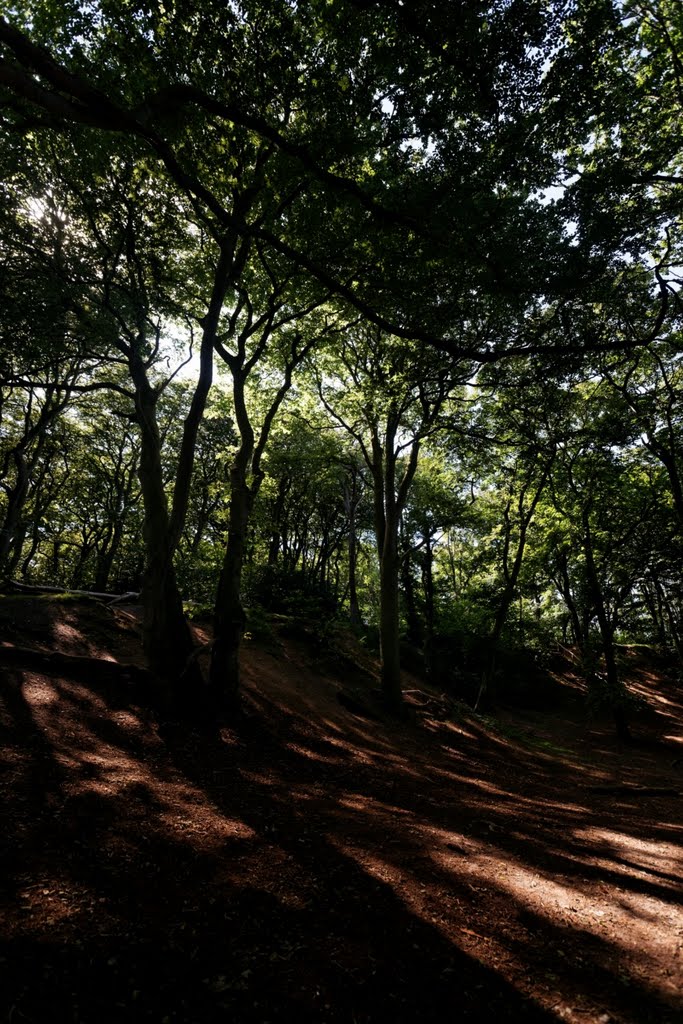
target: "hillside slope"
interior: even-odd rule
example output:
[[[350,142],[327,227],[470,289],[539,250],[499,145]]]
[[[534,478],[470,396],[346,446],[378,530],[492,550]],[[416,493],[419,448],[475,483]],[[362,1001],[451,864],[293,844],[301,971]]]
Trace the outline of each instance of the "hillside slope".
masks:
[[[137,676],[91,663],[27,665],[6,650],[11,645],[119,663],[141,664],[135,610],[55,600],[0,597],[3,825],[2,836],[3,937],[0,952],[0,1009],[11,1021],[240,1021],[302,1020],[339,1022],[517,1019],[673,1023],[683,1012],[681,869],[683,724],[680,689],[635,657],[630,679],[644,702],[637,721],[643,744],[621,751],[601,722],[586,723],[578,682],[567,669],[556,678],[561,696],[550,711],[507,712],[497,724],[459,711],[447,720],[425,691],[413,693],[414,722],[387,721],[373,701],[374,664],[361,650],[336,651],[280,624],[267,645],[245,642],[246,714],[238,726],[213,737],[161,722]]]

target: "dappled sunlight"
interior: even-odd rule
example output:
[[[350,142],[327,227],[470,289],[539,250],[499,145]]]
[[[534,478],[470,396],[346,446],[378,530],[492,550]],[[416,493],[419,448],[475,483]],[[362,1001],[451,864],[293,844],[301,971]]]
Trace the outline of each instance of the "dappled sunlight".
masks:
[[[355,839],[334,840],[345,854],[354,858],[371,876],[391,886],[412,912],[443,932],[450,940],[471,953],[485,943],[487,962],[494,951],[503,975],[512,978],[525,968],[525,946],[512,947],[504,930],[492,933],[480,924],[476,930],[453,921],[453,911],[484,899],[494,892],[509,899],[511,926],[525,914],[581,938],[581,947],[556,950],[555,995],[572,1000],[573,970],[569,971],[566,986],[562,981],[562,968],[580,967],[587,957],[606,968],[618,957],[621,971],[664,999],[676,995],[676,981],[659,970],[661,956],[680,954],[683,943],[683,909],[656,898],[620,890],[599,881],[590,882],[575,876],[551,875],[497,848],[497,829],[490,830],[485,840],[461,832],[425,825],[407,833],[421,832],[420,850],[429,857],[439,875],[423,868],[421,859],[412,870],[403,860],[399,868],[391,855],[391,837],[386,832],[384,842],[370,849]],[[633,843],[628,835],[612,834],[614,854],[636,845],[644,859],[655,844]],[[673,845],[658,859],[659,867],[680,865],[680,852]],[[576,860],[577,867],[592,865],[614,869],[614,862],[588,856]],[[367,801],[346,799],[343,806],[368,813]],[[597,944],[593,952],[586,944],[586,936],[593,936]],[[599,842],[599,832],[589,830],[585,837]],[[450,878],[452,883],[444,891],[443,883]]]
[[[252,673],[244,718],[213,733],[158,726],[156,715],[119,679],[25,673],[4,692],[3,719],[31,740],[2,752],[18,793],[36,809],[14,828],[16,854],[8,859],[7,883],[21,908],[12,924],[17,936],[48,943],[53,935],[89,935],[89,942],[107,942],[117,966],[130,939],[127,976],[136,974],[135,960],[152,941],[178,966],[188,950],[202,950],[201,986],[218,999],[231,986],[258,988],[276,983],[286,992],[309,983],[331,1005],[342,1005],[360,977],[375,986],[414,985],[416,971],[442,999],[451,999],[454,986],[470,1001],[496,992],[525,1019],[558,1020],[636,1022],[631,1006],[651,1006],[661,1022],[676,1003],[682,935],[678,847],[683,827],[655,801],[609,790],[613,784],[661,783],[667,752],[618,750],[603,731],[578,734],[570,752],[555,746],[550,717],[541,732],[530,713],[514,736],[490,719],[466,721],[363,719],[337,701],[338,684],[307,675],[290,700],[282,667],[262,656],[259,673]]]
[[[322,801],[325,819],[337,822],[328,834],[329,841],[376,880],[391,887],[413,915],[441,931],[450,943],[489,964],[493,958],[502,976],[515,984],[527,969],[528,941],[512,940],[527,916],[558,935],[549,972],[547,1007],[563,1006],[569,1018],[578,974],[588,969],[619,973],[619,977],[650,992],[650,998],[676,998],[676,981],[659,970],[661,959],[681,948],[683,913],[668,901],[679,897],[679,851],[673,842],[646,841],[614,829],[610,849],[604,849],[610,832],[585,825],[596,813],[586,799],[589,787],[613,778],[612,771],[575,762],[568,793],[550,798],[523,789],[537,773],[514,774],[506,783],[482,776],[482,764],[462,760],[462,753],[446,751],[446,760],[436,764],[394,756],[392,770],[395,776],[389,801],[374,798],[362,790],[340,793],[333,806]],[[510,933],[478,924],[474,929],[457,921],[464,908],[503,899],[510,903]],[[453,815],[470,814],[458,828],[435,824],[434,815],[444,818],[449,794]],[[444,786],[432,811],[433,784]],[[419,789],[405,788],[408,777],[419,781]],[[627,851],[638,851],[632,866],[626,860]],[[564,840],[549,829],[565,828]],[[611,814],[618,810],[618,801],[609,800]],[[677,827],[662,821],[662,831]],[[306,747],[298,747],[298,753],[309,757]],[[599,998],[597,986],[590,998]]]
[[[403,817],[408,818],[412,817],[411,812],[397,805],[379,800],[363,794],[349,793],[338,797],[336,801],[336,807],[346,811],[351,811],[355,814],[367,816],[371,819],[384,821]]]
[[[672,994],[671,980],[659,978],[658,958],[660,953],[673,955],[683,933],[683,910],[662,903],[661,899],[622,891],[617,895],[613,888],[603,884],[577,885],[576,879],[548,875],[507,856],[503,859],[495,851],[471,850],[467,858],[458,862],[458,873],[486,886],[494,879],[497,887],[514,897],[516,904],[555,925],[561,923],[575,931],[602,939],[608,926],[611,945],[620,951],[622,965],[641,978],[644,983],[665,994]],[[452,864],[453,854],[434,853],[435,861],[447,869]]]
[[[347,763],[347,758],[340,756],[326,755],[315,751],[308,747],[303,746],[294,742],[286,743],[286,748],[295,754],[299,754],[312,761],[330,765],[341,765]],[[336,745],[331,740],[327,742],[332,746]]]
[[[586,847],[595,851],[594,863],[611,870],[613,863],[622,863],[645,878],[655,875],[664,882],[669,881],[683,898],[683,852],[680,846],[660,839],[656,842],[594,826],[588,828],[575,830],[575,836],[584,842]]]
[[[143,756],[146,749],[162,748],[142,714],[133,710],[108,712],[107,702],[84,685],[63,680],[47,681],[42,676],[27,675],[22,686],[23,695],[36,726],[41,732],[57,765],[69,773],[62,786],[59,803],[53,806],[56,816],[81,816],[81,805],[87,815],[97,821],[98,807],[103,810],[109,802],[117,806],[125,801],[127,815],[145,816],[152,814],[157,825],[178,840],[191,843],[199,836],[204,846],[218,848],[228,839],[254,839],[254,832],[241,821],[224,815],[200,788],[192,785],[180,774],[159,768],[155,762]],[[130,749],[131,741],[141,744],[141,750]]]

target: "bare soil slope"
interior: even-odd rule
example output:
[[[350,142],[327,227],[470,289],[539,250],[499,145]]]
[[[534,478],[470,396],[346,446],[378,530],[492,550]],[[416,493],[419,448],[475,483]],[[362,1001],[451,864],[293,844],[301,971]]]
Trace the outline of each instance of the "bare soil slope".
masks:
[[[12,645],[121,663],[141,663],[135,610],[42,599],[0,597],[0,712],[2,773],[0,1019],[13,1022],[181,1022],[307,1020],[325,1022],[507,1020],[673,1024],[683,1019],[682,910],[683,702],[680,686],[634,654],[629,680],[644,702],[635,722],[640,744],[620,750],[605,723],[586,721],[580,685],[567,666],[558,674],[552,710],[505,713],[497,724],[465,714],[442,721],[439,703],[414,692],[415,721],[401,724],[383,719],[372,699],[374,663],[358,651],[345,658],[282,627],[268,645],[245,644],[246,714],[238,728],[211,737],[161,722],[135,673],[99,670],[96,663],[26,666],[6,649]]]

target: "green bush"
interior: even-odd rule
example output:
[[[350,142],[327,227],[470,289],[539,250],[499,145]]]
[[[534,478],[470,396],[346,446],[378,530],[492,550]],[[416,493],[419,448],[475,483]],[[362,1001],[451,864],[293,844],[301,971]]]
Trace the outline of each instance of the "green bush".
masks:
[[[337,603],[329,587],[324,583],[299,570],[290,572],[278,566],[248,566],[244,576],[244,601],[249,606],[259,605],[267,611],[309,620],[315,619],[322,623],[333,618],[337,609]]]

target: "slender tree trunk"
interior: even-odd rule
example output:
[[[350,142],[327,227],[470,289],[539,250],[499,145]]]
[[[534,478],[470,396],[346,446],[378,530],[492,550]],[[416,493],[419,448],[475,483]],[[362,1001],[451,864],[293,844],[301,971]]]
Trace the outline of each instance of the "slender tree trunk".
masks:
[[[13,577],[22,555],[27,532],[27,526],[26,522],[21,520],[16,527],[14,541],[6,565],[6,572],[8,577]]]
[[[670,603],[660,581],[656,578],[654,581],[658,597],[658,602],[661,608],[665,612],[668,623],[670,636],[678,656],[679,660],[683,663],[683,644],[680,639],[678,624]]]
[[[20,574],[23,581],[26,582],[30,568],[40,544],[40,533],[38,521],[35,521],[31,533],[31,539],[29,547],[23,559]]]
[[[129,368],[135,388],[136,417],[140,431],[140,459],[138,471],[144,512],[143,529],[145,560],[142,589],[144,650],[150,666],[161,678],[170,681],[176,697],[188,708],[195,704],[203,683],[199,667],[193,658],[194,644],[177,584],[173,560],[184,529],[194,463],[197,435],[212,382],[213,366],[213,344],[229,280],[232,258],[227,245],[221,252],[214,278],[209,308],[203,322],[199,376],[185,422],[174,482],[172,508],[170,514],[164,484],[161,460],[161,443],[156,414],[157,393],[149,383],[146,366],[140,353],[142,345],[132,346],[129,353]]]
[[[567,552],[563,550],[558,555],[557,567],[559,575],[554,580],[561,594],[570,618],[574,642],[581,652],[585,638],[582,628],[581,619],[577,605],[573,597],[569,575]]]
[[[60,397],[53,384],[46,388],[44,402],[35,422],[31,425],[30,420],[33,395],[29,397],[25,423],[25,431],[22,439],[11,454],[16,472],[14,485],[10,488],[5,488],[7,495],[7,504],[4,521],[0,530],[0,576],[13,572],[21,557],[21,549],[26,533],[21,534],[19,550],[10,555],[15,548],[22,515],[28,498],[33,473],[38,463],[48,437],[49,429],[68,404],[70,392],[67,388]]]
[[[104,591],[108,590],[113,565],[121,547],[124,533],[124,517],[120,514],[116,520],[112,534],[106,546],[98,553],[95,574],[95,590]]]
[[[423,574],[423,583],[425,602],[425,622],[423,650],[425,669],[428,680],[433,681],[435,673],[434,656],[435,614],[435,598],[433,568],[434,561],[432,539],[432,533],[429,526],[426,526]]]
[[[357,591],[358,539],[357,535],[356,514],[359,502],[358,485],[358,473],[355,467],[351,466],[344,487],[344,503],[348,526],[348,580],[349,618],[351,625],[357,627],[361,625],[362,621]]]
[[[352,625],[358,627],[362,624],[362,619],[358,597],[357,584],[358,544],[356,533],[355,517],[350,521],[349,528],[348,551],[348,585],[349,607],[349,619]]]
[[[291,482],[289,478],[285,476],[280,479],[278,485],[277,496],[273,516],[273,531],[271,535],[268,553],[268,565],[271,566],[277,563],[282,541],[281,528],[282,519],[284,514],[285,501]]]
[[[239,655],[246,619],[241,597],[241,580],[247,542],[247,531],[253,496],[246,482],[244,471],[238,466],[234,466],[231,475],[230,519],[227,542],[216,597],[214,616],[214,636],[209,677],[209,684],[213,701],[218,708],[232,712],[238,710],[240,695],[240,670]]]
[[[380,638],[381,680],[384,699],[390,711],[400,712],[403,707],[400,664],[399,578],[400,564],[398,545],[400,519],[417,466],[420,445],[418,441],[413,442],[405,471],[398,487],[396,486],[397,454],[395,447],[396,434],[400,420],[393,409],[388,416],[383,446],[375,427],[372,442],[373,457],[372,464],[375,516],[375,527],[380,568]]]
[[[216,595],[214,614],[214,637],[209,674],[209,684],[212,701],[217,709],[233,714],[240,708],[240,668],[239,655],[246,618],[241,597],[242,572],[247,551],[249,516],[260,481],[254,481],[254,487],[250,488],[248,480],[255,449],[255,437],[246,406],[245,391],[246,375],[236,361],[231,367],[236,420],[240,434],[241,442],[230,470],[230,501],[228,537]]]
[[[399,603],[398,595],[399,563],[397,544],[397,532],[398,524],[387,520],[384,542],[380,560],[380,619],[379,623],[382,691],[388,707],[393,711],[399,711],[403,705],[401,684],[400,661]]]
[[[547,462],[543,470],[528,508],[524,504],[529,484],[525,483],[517,499],[518,521],[519,532],[514,557],[511,563],[510,556],[513,528],[509,510],[513,503],[511,494],[504,514],[505,531],[503,554],[503,573],[505,585],[494,619],[487,669],[483,673],[479,693],[475,707],[478,707],[481,698],[495,677],[496,664],[501,636],[513,601],[523,562],[528,530],[549,475],[554,458],[554,454]]]
[[[72,569],[70,575],[70,585],[76,589],[84,589],[86,583],[85,572],[85,566],[94,548],[93,544],[88,537],[85,537],[80,547],[77,560],[75,565]]]
[[[406,637],[409,643],[419,647],[424,640],[422,625],[418,612],[415,593],[415,582],[411,570],[410,548],[407,542],[402,544],[402,556],[400,560],[400,578],[403,594],[406,623]]]
[[[649,434],[649,448],[658,457],[665,468],[669,479],[671,492],[675,509],[679,520],[679,526],[683,527],[683,487],[679,473],[677,460],[674,452],[657,443],[653,437]]]
[[[102,550],[98,552],[95,576],[95,590],[106,591],[108,587],[113,565],[120,550],[124,534],[125,524],[125,513],[129,506],[135,471],[132,469],[127,481],[118,483],[115,506],[119,511],[115,518],[111,534]]]
[[[649,586],[645,583],[642,588],[643,597],[657,634],[658,642],[662,649],[666,649],[669,645],[659,600],[652,593]]]
[[[403,705],[400,672],[399,612],[398,584],[399,580],[398,536],[399,520],[395,491],[395,455],[393,449],[393,434],[388,428],[384,448],[375,429],[372,438],[373,458],[372,463],[375,531],[379,563],[380,582],[379,605],[379,629],[381,672],[381,685],[385,703],[390,710],[399,711]]]
[[[10,568],[11,554],[17,545],[19,524],[22,511],[25,505],[28,493],[30,478],[29,469],[24,452],[17,449],[13,454],[16,472],[15,485],[8,491],[5,515],[0,534],[0,572],[4,575],[11,574],[12,568]],[[20,557],[20,553],[14,561],[14,567]]]
[[[109,579],[113,563],[119,548],[122,537],[122,529],[113,531],[112,537],[108,545],[103,549],[98,552],[94,577],[94,590],[102,592],[108,590]]]
[[[618,738],[623,741],[630,742],[631,736],[627,721],[625,707],[625,689],[619,677],[612,629],[609,620],[595,563],[592,542],[592,532],[590,524],[588,507],[584,506],[582,515],[584,530],[584,549],[587,578],[598,620],[606,674],[606,694]]]

